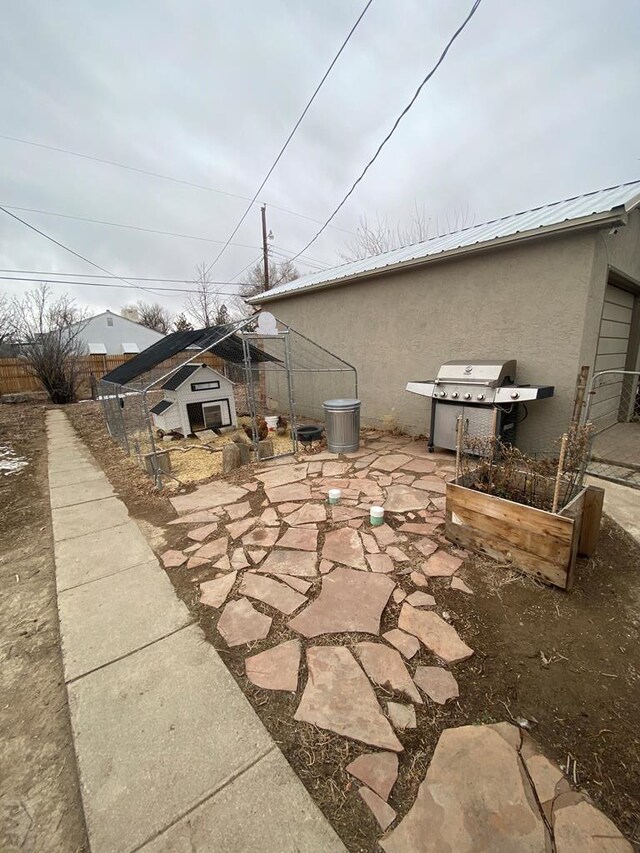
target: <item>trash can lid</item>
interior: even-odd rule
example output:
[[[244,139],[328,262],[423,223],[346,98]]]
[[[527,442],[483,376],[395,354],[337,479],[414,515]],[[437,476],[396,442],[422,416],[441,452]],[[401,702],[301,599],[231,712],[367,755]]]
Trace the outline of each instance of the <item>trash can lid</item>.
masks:
[[[323,401],[323,408],[340,409],[349,409],[360,405],[360,401],[356,399],[335,399],[331,400]]]

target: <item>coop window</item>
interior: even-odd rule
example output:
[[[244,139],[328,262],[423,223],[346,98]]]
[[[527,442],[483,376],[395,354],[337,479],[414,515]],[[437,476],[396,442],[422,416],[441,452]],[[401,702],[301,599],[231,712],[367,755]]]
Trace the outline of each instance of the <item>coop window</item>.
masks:
[[[212,381],[208,381],[191,383],[191,391],[194,392],[206,390],[215,390],[220,388],[220,382],[213,380]]]

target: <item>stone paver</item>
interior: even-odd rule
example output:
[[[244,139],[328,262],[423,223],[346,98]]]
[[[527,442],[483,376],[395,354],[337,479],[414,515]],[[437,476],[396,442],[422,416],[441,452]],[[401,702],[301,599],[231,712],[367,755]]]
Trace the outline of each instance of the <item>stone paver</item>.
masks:
[[[436,599],[431,595],[417,590],[406,598],[406,602],[413,607],[432,607],[436,605]]]
[[[306,637],[314,637],[327,633],[338,633],[348,631],[355,631],[373,634],[379,634],[381,616],[395,585],[393,581],[385,575],[365,573],[350,568],[338,567],[323,577],[320,595],[289,623],[291,628]]]
[[[554,798],[556,794],[556,786],[564,777],[561,770],[542,754],[534,754],[525,760],[526,767],[534,786],[537,795],[540,802],[544,803]]]
[[[398,815],[393,808],[375,793],[366,787],[361,787],[358,792],[361,797],[371,811],[382,830],[386,830]]]
[[[250,564],[246,558],[245,551],[241,548],[236,548],[233,553],[231,557],[230,564],[232,569],[237,570],[241,570],[250,566]]]
[[[428,582],[425,576],[418,572],[410,572],[410,578],[414,585],[418,587],[424,587],[428,586]]]
[[[386,472],[391,472],[404,466],[411,461],[411,457],[401,454],[386,454],[381,456],[372,463],[370,467],[379,470]]]
[[[261,515],[259,520],[262,525],[267,526],[280,526],[280,519],[275,509],[271,507],[267,507]]]
[[[405,552],[398,548],[394,546],[390,546],[386,548],[386,551],[384,552],[396,562],[408,562],[410,559]]]
[[[301,481],[305,479],[307,475],[307,464],[305,463],[290,465],[285,465],[255,475],[257,479],[263,482],[265,488],[271,488],[289,484]]]
[[[403,662],[399,652],[380,643],[368,642],[360,642],[355,645],[355,652],[369,678],[377,685],[402,693],[412,701],[422,705],[423,700]]]
[[[317,557],[315,553],[301,551],[285,550],[273,550],[269,554],[265,561],[258,567],[257,571],[270,574],[285,574],[297,577],[313,577],[317,575]]]
[[[195,542],[202,542],[217,530],[218,524],[215,522],[187,531],[187,537]]]
[[[267,499],[272,503],[278,503],[298,501],[307,501],[311,500],[311,490],[310,486],[300,483],[294,483],[286,485],[270,488],[266,488]]]
[[[367,566],[365,561],[362,543],[358,532],[346,527],[326,533],[322,554],[322,558],[349,566],[356,569],[366,570]]]
[[[210,561],[206,559],[197,557],[190,557],[187,562],[186,566],[188,570],[192,570],[209,564]]]
[[[191,513],[195,511],[211,509],[236,502],[246,495],[246,489],[241,487],[229,484],[222,480],[218,480],[199,487],[191,493],[170,498],[171,503],[178,514]]]
[[[161,555],[161,559],[165,568],[177,568],[183,565],[187,561],[187,557],[180,551],[174,550],[168,550]]]
[[[557,853],[633,853],[632,845],[628,843],[610,820],[590,803],[583,801],[560,808],[555,808],[553,814],[553,826]]]
[[[294,639],[282,643],[272,648],[245,659],[245,667],[246,675],[253,684],[264,689],[290,691],[294,693],[297,689],[301,650],[300,640]]]
[[[407,594],[402,588],[398,587],[392,594],[393,601],[396,603],[401,603],[407,596]]]
[[[376,554],[380,552],[378,544],[375,538],[370,534],[362,532],[360,535],[366,552],[369,554]]]
[[[250,547],[271,548],[277,541],[279,534],[279,527],[256,527],[246,534],[242,539],[243,546]]]
[[[202,547],[195,552],[195,555],[202,558],[211,559],[222,556],[226,553],[229,541],[227,536],[223,536],[203,545]]]
[[[223,507],[227,514],[232,521],[238,520],[243,518],[251,511],[251,507],[248,501],[241,502]]]
[[[408,511],[424,509],[428,507],[430,499],[428,494],[424,491],[413,488],[413,486],[399,485],[394,484],[387,489],[387,497],[383,505],[385,511],[403,513]]]
[[[410,606],[405,602],[402,606],[398,624],[399,628],[418,637],[427,648],[447,663],[453,663],[464,660],[473,655],[473,650],[462,641],[455,629],[434,612],[427,610],[419,610]]]
[[[387,574],[393,572],[394,568],[394,563],[389,555],[377,553],[379,554],[369,554],[366,558],[372,572],[384,573]]]
[[[346,771],[370,788],[383,799],[387,800],[398,776],[398,755],[394,752],[379,752],[377,753],[367,753],[360,756],[345,767]]]
[[[225,528],[229,535],[234,539],[236,539],[240,537],[253,527],[257,522],[257,518],[250,518],[226,524]]]
[[[326,510],[324,506],[320,504],[308,503],[302,505],[299,509],[288,515],[283,519],[288,525],[295,526],[310,523],[324,522],[326,519]]]
[[[389,717],[393,725],[397,730],[414,729],[417,727],[417,723],[415,709],[413,705],[406,705],[390,701],[386,703]]]
[[[199,599],[200,603],[217,609],[223,605],[227,598],[236,580],[237,572],[234,571],[222,577],[199,584],[200,586],[201,595]]]
[[[414,678],[415,682],[421,690],[435,702],[439,704],[445,704],[448,700],[459,697],[458,683],[449,671],[439,667],[417,666]]]
[[[413,547],[418,551],[425,557],[430,557],[436,551],[438,547],[437,543],[427,538],[423,538],[419,541],[414,543]]]
[[[370,745],[397,752],[403,749],[378,703],[373,690],[362,670],[349,650],[342,646],[324,646],[307,648],[307,663],[310,674],[294,718]]]
[[[279,574],[277,579],[282,581],[297,591],[305,595],[312,586],[312,583],[301,578],[291,576],[284,574]]]
[[[453,576],[451,582],[451,588],[465,593],[470,595],[474,594],[473,590],[460,578],[456,576]]]
[[[379,843],[387,853],[407,853],[422,850],[473,853],[483,850],[499,853],[542,853],[550,847],[545,825],[520,766],[518,753],[496,732],[487,726],[465,726],[445,730],[440,737],[424,781],[420,786],[415,803],[396,829]]]
[[[251,561],[255,564],[257,564],[261,562],[267,554],[267,551],[263,549],[253,549],[249,548],[251,549],[247,549],[247,553]]]
[[[214,568],[219,571],[226,572],[230,571],[232,567],[228,556],[225,554],[221,559],[214,564]]]
[[[256,610],[245,597],[237,601],[230,601],[225,607],[218,621],[217,629],[226,642],[228,646],[233,647],[265,638],[270,630],[272,619]]]
[[[289,527],[277,542],[278,548],[290,548],[298,550],[317,552],[317,546],[318,532],[314,529],[300,528]]]
[[[292,613],[305,603],[308,599],[287,585],[268,577],[252,573],[245,573],[239,589],[239,593],[263,602],[287,615]]]
[[[414,473],[425,474],[431,474],[435,472],[436,468],[436,463],[432,460],[420,458],[412,458],[401,466],[403,471],[410,471]]]
[[[204,510],[181,516],[174,520],[168,522],[169,526],[192,524],[196,523],[201,524],[205,524],[215,522],[219,520],[217,514]]]
[[[459,569],[463,562],[463,560],[444,551],[439,551],[429,558],[426,562],[422,564],[421,568],[425,575],[429,577],[446,577],[451,576]]]
[[[380,547],[385,547],[396,544],[398,540],[397,535],[389,525],[386,523],[376,527],[371,527],[371,531],[377,542]]]
[[[399,531],[403,533],[409,533],[424,536],[432,536],[438,525],[427,522],[405,522],[400,526]]]
[[[420,642],[416,637],[397,628],[386,632],[382,636],[385,640],[395,647],[405,658],[410,659],[416,655],[420,649]]]

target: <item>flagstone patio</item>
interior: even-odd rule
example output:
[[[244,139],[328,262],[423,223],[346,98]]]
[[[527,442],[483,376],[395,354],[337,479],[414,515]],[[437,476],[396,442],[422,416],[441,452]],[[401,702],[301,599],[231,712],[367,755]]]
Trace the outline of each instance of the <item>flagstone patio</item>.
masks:
[[[610,847],[589,847],[600,813],[584,799],[562,805],[557,796],[571,789],[556,767],[553,774],[529,739],[525,750],[519,730],[506,724],[445,730],[413,806],[405,802],[401,821],[387,801],[397,776],[398,754],[406,750],[403,741],[416,726],[416,707],[432,709],[458,698],[457,674],[474,653],[451,621],[443,595],[448,589],[474,595],[457,573],[464,572],[466,554],[444,540],[444,491],[452,473],[451,456],[427,453],[424,443],[375,436],[356,454],[338,458],[328,454],[261,465],[250,483],[239,485],[219,480],[171,499],[184,540],[182,551],[173,548],[161,556],[168,573],[199,569],[191,582],[221,647],[243,648],[245,679],[263,690],[266,703],[281,690],[296,697],[293,720],[383,752],[369,752],[349,764],[346,771],[361,782],[361,807],[370,811],[384,835],[383,849],[403,853],[421,850],[547,850],[556,825],[558,853],[584,849],[631,850],[613,826]],[[385,507],[385,524],[372,528],[367,514],[374,503]],[[339,505],[327,507],[327,491],[339,487],[343,495]],[[473,834],[478,832],[488,837],[487,846],[473,847]],[[574,836],[566,827],[568,814],[581,825]],[[474,812],[471,817],[460,814],[457,796]],[[537,786],[546,786],[544,802]]]

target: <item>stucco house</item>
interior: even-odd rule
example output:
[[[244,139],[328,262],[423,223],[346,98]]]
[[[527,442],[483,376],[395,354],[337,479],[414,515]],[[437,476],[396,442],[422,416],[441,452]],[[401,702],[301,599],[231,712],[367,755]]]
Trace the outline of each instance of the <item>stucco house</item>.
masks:
[[[165,397],[150,410],[156,428],[164,433],[179,432],[185,437],[192,433],[206,429],[217,429],[236,426],[237,422],[234,398],[233,383],[223,375],[207,365],[192,363],[181,367],[166,380],[161,387]]]
[[[519,213],[359,261],[312,273],[248,300],[252,305],[262,305],[283,321],[343,357],[357,368],[363,423],[394,424],[412,434],[428,433],[430,402],[404,390],[408,381],[434,378],[441,364],[452,359],[517,359],[517,382],[555,385],[554,397],[531,407],[527,420],[519,428],[519,444],[529,450],[547,449],[566,428],[571,415],[577,374],[583,364],[595,371],[618,368],[638,371],[640,360],[640,180]],[[617,385],[592,413],[600,429],[617,420],[621,384]]]
[[[84,341],[88,354],[117,355],[132,355],[140,352],[165,337],[162,333],[150,329],[132,320],[107,310],[90,318],[84,322],[80,337]]]

